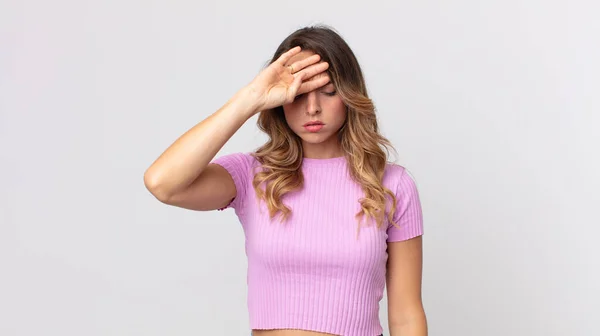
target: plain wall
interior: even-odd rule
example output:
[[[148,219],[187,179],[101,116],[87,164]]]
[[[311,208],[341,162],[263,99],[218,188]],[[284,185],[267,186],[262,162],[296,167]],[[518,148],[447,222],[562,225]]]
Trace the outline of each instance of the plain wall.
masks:
[[[363,68],[370,93],[376,105],[383,134],[395,144],[399,154],[397,162],[406,166],[417,180],[425,217],[423,296],[431,335],[470,335],[503,336],[600,335],[599,214],[599,42],[598,3],[590,1],[370,1],[366,2],[192,1],[71,1],[9,0],[0,2],[0,335],[247,335],[249,329],[246,306],[246,265],[243,232],[233,212],[195,212],[162,205],[143,186],[143,172],[161,152],[181,134],[220,107],[226,100],[255,76],[287,34],[304,25],[324,23],[337,29],[355,52]],[[251,119],[218,154],[255,150],[264,140]],[[381,305],[382,322],[387,334],[386,300]]]

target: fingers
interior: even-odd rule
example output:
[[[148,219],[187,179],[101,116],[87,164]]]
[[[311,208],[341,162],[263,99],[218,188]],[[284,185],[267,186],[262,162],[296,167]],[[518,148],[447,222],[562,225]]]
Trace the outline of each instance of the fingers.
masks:
[[[287,61],[292,57],[297,54],[301,51],[301,47],[297,46],[283,53],[275,62],[282,66],[284,66]]]
[[[296,96],[300,94],[299,91],[303,85],[304,75],[301,73],[296,76],[295,76],[294,80],[290,86],[290,90],[288,92],[289,96],[288,97],[288,101],[293,101]]]
[[[296,79],[301,76],[302,78],[307,80],[302,83],[299,88],[297,94],[302,94],[313,90],[325,85],[329,83],[330,79],[329,75],[325,71],[328,69],[329,65],[327,62],[322,62],[311,66],[295,74]]]
[[[320,59],[320,55],[316,54],[301,60],[300,60],[291,64],[292,70],[293,68],[292,73],[296,73],[313,64],[317,63]]]
[[[306,93],[317,89],[326,85],[330,82],[330,77],[326,75],[322,76],[318,76],[312,79],[302,82],[300,86],[296,92],[296,95],[298,95]]]
[[[320,61],[321,57],[318,53],[304,59],[294,62],[286,66],[291,70],[293,74],[297,73],[306,68]],[[291,58],[301,52],[301,48],[298,46],[287,51],[280,56],[280,57],[274,62],[283,67],[288,63]],[[313,75],[314,73],[308,75]]]
[[[312,65],[303,70],[298,72],[299,73],[303,73],[304,78],[311,78],[318,74],[323,72],[329,68],[329,63],[327,62],[320,62],[320,63]],[[296,70],[295,66],[293,70]],[[301,62],[303,61],[298,61]]]

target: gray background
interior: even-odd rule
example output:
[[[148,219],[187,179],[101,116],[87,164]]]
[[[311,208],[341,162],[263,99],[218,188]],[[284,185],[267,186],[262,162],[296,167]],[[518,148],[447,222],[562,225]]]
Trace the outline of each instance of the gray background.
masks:
[[[220,107],[235,92],[253,78],[286,35],[306,24],[325,23],[334,26],[346,39],[363,65],[370,93],[377,106],[383,133],[393,141],[400,155],[397,162],[407,166],[418,181],[426,221],[424,297],[431,335],[600,335],[597,316],[600,310],[598,226],[599,148],[599,3],[590,1],[398,1],[338,2],[222,1],[31,1],[0,1],[0,272],[0,335],[248,335],[243,233],[232,211],[203,213],[163,206],[145,190],[142,177],[145,169],[176,137]],[[264,141],[252,118],[218,154],[252,150]],[[381,306],[382,323],[387,327],[385,299]]]

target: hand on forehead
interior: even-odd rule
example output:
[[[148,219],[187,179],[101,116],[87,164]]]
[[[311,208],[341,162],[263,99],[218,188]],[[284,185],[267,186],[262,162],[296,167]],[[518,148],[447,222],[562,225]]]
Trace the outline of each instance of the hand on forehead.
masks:
[[[331,79],[328,73],[326,72],[322,72],[312,77],[305,80],[305,81],[317,79],[324,77],[327,77],[330,81],[326,86],[331,86],[334,84],[332,83],[331,83]]]
[[[321,89],[326,89],[330,90],[335,88],[327,71],[321,71],[315,72],[313,69],[324,62],[319,55],[309,50],[303,50],[287,59],[283,65],[288,68],[293,74],[304,73],[302,81],[302,86],[298,92],[303,93],[309,92],[306,90],[315,91]],[[309,86],[313,89],[308,89]],[[307,77],[306,75],[310,76],[312,77]]]

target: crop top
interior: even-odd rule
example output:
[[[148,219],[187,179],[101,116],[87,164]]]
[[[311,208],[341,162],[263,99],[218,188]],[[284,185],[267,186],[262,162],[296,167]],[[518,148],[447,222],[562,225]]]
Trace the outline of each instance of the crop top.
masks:
[[[270,220],[268,209],[263,200],[259,202],[252,184],[253,176],[261,164],[249,153],[233,153],[216,158],[212,162],[225,168],[234,180],[237,195],[226,208],[233,208],[243,228],[245,239],[245,250],[248,262],[247,275],[248,296],[247,301],[251,329],[299,329],[348,336],[375,336],[383,333],[379,317],[379,303],[383,296],[386,279],[387,243],[406,240],[421,235],[423,231],[422,212],[416,185],[402,166],[387,162],[382,184],[396,194],[397,208],[394,218],[399,227],[393,226],[386,220],[383,227],[378,229],[371,217],[365,217],[359,231],[355,214],[361,210],[359,200],[364,194],[362,188],[352,180],[348,172],[346,159],[342,157],[323,159],[304,158],[301,167],[304,178],[303,188],[284,195],[281,201],[292,210],[286,221],[281,222],[279,215]]]

